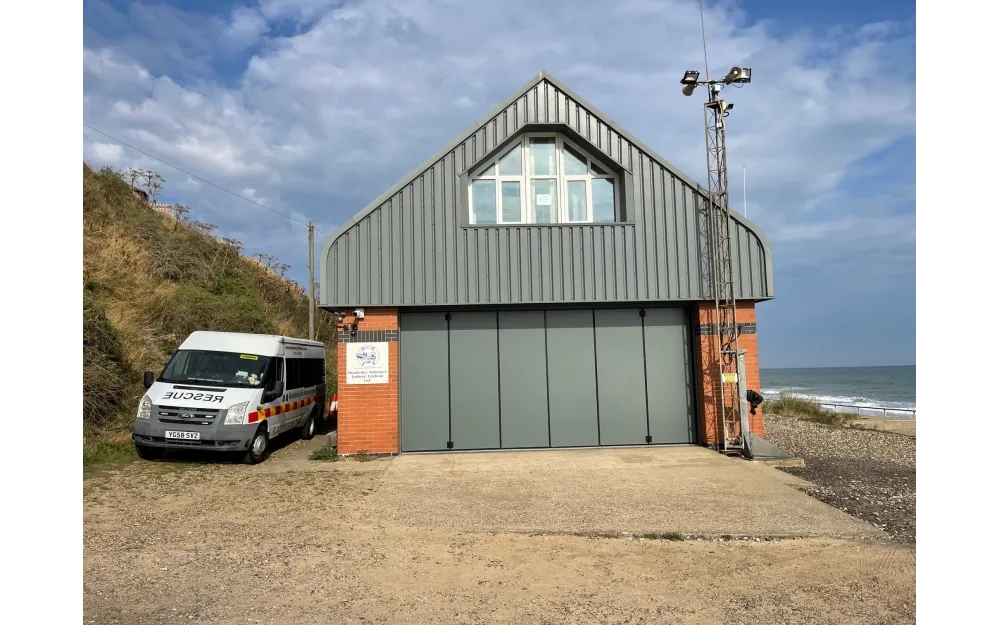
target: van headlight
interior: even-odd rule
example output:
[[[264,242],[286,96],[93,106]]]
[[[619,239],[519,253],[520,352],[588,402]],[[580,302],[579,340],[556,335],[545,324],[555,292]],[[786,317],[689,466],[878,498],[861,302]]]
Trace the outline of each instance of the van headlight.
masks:
[[[146,393],[140,401],[137,412],[136,419],[143,420],[150,420],[152,404],[150,397]]]
[[[234,405],[228,409],[224,422],[225,425],[242,425],[246,423],[246,412],[249,402],[244,402],[240,404]]]

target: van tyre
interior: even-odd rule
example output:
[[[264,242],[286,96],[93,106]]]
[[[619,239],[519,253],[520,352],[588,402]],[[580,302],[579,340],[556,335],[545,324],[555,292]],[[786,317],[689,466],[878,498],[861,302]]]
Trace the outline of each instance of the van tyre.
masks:
[[[309,440],[314,437],[316,430],[316,421],[315,416],[316,410],[310,413],[302,427],[300,436],[304,440]]]
[[[244,464],[257,464],[265,460],[270,450],[269,439],[266,428],[261,427],[255,434],[251,441],[250,446],[243,459]]]
[[[145,445],[135,445],[138,456],[144,460],[156,460],[162,457],[164,452],[163,448],[144,446]]]

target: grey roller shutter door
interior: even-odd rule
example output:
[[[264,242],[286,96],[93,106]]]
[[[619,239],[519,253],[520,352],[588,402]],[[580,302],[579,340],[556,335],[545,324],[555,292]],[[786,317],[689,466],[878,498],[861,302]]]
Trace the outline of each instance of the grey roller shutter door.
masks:
[[[692,443],[697,441],[692,338],[686,310],[671,308],[646,308],[644,318],[637,307],[629,309],[496,311],[451,312],[449,322],[444,312],[401,314],[400,373],[401,451],[445,451],[450,439],[454,449],[479,449]]]

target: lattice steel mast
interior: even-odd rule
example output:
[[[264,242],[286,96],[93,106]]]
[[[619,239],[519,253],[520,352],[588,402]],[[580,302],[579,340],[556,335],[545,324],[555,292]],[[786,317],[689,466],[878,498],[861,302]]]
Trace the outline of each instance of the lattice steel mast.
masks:
[[[747,438],[741,428],[741,409],[743,400],[740,396],[738,377],[739,335],[736,319],[736,308],[732,258],[731,224],[726,147],[726,129],[725,120],[733,106],[721,98],[722,90],[729,85],[742,85],[750,82],[751,68],[733,67],[722,80],[699,80],[699,71],[687,71],[681,81],[684,95],[692,95],[697,86],[707,86],[709,94],[704,110],[708,184],[707,203],[712,273],[711,283],[715,302],[715,324],[718,334],[719,393],[718,402],[723,451],[749,451]]]

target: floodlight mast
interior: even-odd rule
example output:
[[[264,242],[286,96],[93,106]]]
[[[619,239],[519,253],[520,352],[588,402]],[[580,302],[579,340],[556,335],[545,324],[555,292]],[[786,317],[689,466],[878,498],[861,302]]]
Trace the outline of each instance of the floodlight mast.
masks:
[[[729,202],[725,120],[733,106],[721,99],[721,92],[727,86],[748,84],[751,79],[751,68],[733,67],[722,80],[700,80],[698,71],[688,70],[681,80],[683,94],[690,97],[698,86],[708,87],[708,100],[704,106],[708,190],[706,214],[709,230],[712,277],[711,281],[715,306],[715,326],[718,333],[719,399],[722,450],[726,453],[743,451],[749,454],[749,435],[742,431],[738,370],[739,349],[732,260],[731,218]]]

